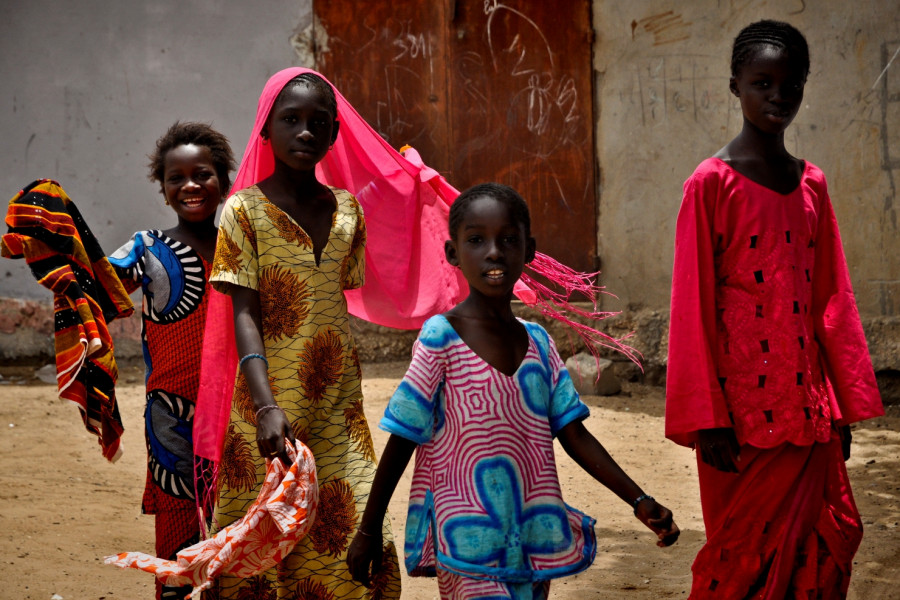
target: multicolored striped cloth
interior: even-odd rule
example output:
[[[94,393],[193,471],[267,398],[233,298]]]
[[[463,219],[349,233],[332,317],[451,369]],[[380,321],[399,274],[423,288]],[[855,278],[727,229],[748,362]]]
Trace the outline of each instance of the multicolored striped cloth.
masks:
[[[117,407],[114,388],[118,373],[107,323],[116,318],[132,315],[134,308],[129,296],[74,203],[56,181],[41,178],[27,186],[10,200],[5,221],[9,229],[0,242],[0,255],[9,258],[24,258],[38,282],[54,293],[55,348],[59,396],[78,405],[87,429],[98,436],[104,457],[111,461],[118,459],[123,426]]]

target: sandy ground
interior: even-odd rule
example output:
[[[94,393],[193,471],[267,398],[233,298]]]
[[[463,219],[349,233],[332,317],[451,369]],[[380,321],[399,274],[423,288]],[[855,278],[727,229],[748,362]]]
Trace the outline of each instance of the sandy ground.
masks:
[[[3,565],[0,599],[21,600],[152,599],[152,576],[136,571],[125,571],[103,564],[103,556],[122,551],[153,551],[153,518],[141,515],[139,508],[145,472],[142,426],[143,393],[139,371],[123,370],[118,392],[125,428],[125,454],[115,465],[102,460],[96,440],[84,431],[76,407],[56,398],[55,387],[6,374],[0,385],[0,554]],[[663,440],[663,393],[661,388],[627,385],[622,395],[612,397],[586,397],[593,413],[586,424],[631,476],[674,512],[683,531],[680,541],[670,549],[656,548],[653,535],[632,516],[628,507],[591,479],[558,448],[557,459],[564,495],[570,504],[597,518],[598,553],[594,565],[583,574],[554,581],[550,596],[558,600],[686,598],[690,585],[690,565],[704,538],[692,452]],[[860,600],[900,598],[900,500],[900,406],[891,406],[887,416],[856,426],[850,470],[856,498],[866,526],[866,535],[856,557],[849,598]],[[393,363],[364,365],[364,391],[370,424],[376,423],[405,366]],[[402,539],[410,472],[409,468],[389,507],[396,537]],[[426,578],[407,579],[404,574],[403,599],[415,600],[437,598],[436,582]],[[375,448],[382,449],[387,435],[374,427]]]

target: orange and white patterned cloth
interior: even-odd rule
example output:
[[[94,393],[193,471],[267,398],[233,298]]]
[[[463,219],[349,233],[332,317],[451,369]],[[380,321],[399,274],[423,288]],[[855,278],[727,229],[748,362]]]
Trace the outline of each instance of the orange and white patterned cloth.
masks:
[[[306,535],[315,519],[318,502],[318,487],[314,457],[308,447],[298,441],[296,450],[286,441],[287,452],[293,463],[287,471],[278,458],[267,462],[266,476],[259,495],[244,517],[219,531],[215,536],[177,552],[177,561],[166,560],[140,552],[128,552],[106,557],[105,562],[119,567],[140,569],[155,574],[164,584],[172,586],[194,585],[190,598],[199,597],[201,592],[210,587],[217,576],[226,574],[243,578],[248,578],[270,569],[291,553],[297,542]]]

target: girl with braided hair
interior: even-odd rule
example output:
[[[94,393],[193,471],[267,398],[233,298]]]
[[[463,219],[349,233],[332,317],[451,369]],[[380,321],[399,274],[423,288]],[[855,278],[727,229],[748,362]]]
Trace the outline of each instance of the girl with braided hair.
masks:
[[[666,437],[697,451],[701,500],[707,539],[694,562],[691,598],[845,598],[853,559],[862,537],[861,521],[850,490],[845,462],[850,452],[850,423],[884,414],[853,293],[835,216],[822,170],[807,161],[791,156],[785,148],[784,133],[800,108],[810,63],[807,44],[801,33],[789,24],[762,20],[743,29],[734,41],[729,89],[740,101],[743,117],[742,132],[712,157],[704,160],[686,182],[676,230],[667,384]]]

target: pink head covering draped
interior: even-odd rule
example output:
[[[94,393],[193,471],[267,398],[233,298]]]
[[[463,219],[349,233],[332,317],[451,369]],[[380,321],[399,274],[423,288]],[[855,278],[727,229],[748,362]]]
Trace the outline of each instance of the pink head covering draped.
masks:
[[[362,205],[367,225],[365,286],[345,292],[350,313],[368,321],[393,328],[416,329],[430,316],[446,311],[464,298],[468,288],[460,272],[446,262],[443,250],[450,204],[459,193],[435,171],[425,165],[413,150],[404,156],[387,144],[359,115],[335,88],[340,128],[335,144],[317,168],[317,175],[324,183],[351,191]],[[220,458],[237,364],[230,299],[209,287],[210,298],[203,352],[200,387],[193,433],[195,455],[216,461]],[[273,174],[275,162],[271,146],[263,143],[260,134],[277,97],[288,82],[301,73],[320,74],[308,69],[296,67],[282,70],[268,80],[259,99],[256,119],[232,188],[237,191],[256,184]]]
[[[333,148],[317,167],[317,175],[324,183],[350,191],[356,196],[363,208],[368,231],[365,284],[361,289],[346,291],[349,313],[368,321],[393,328],[416,329],[429,317],[449,309],[466,296],[467,285],[460,272],[446,263],[443,249],[446,238],[449,207],[459,192],[419,160],[409,160],[394,149],[370,127],[335,88],[340,130]],[[258,183],[274,173],[274,160],[271,145],[263,144],[260,134],[277,96],[288,82],[301,73],[312,73],[326,79],[311,69],[296,67],[282,70],[269,79],[260,96],[256,120],[232,189],[237,191]]]
[[[449,310],[467,296],[468,286],[460,271],[447,264],[443,248],[447,236],[449,208],[459,192],[438,173],[424,164],[413,148],[401,155],[373,130],[335,88],[340,128],[334,147],[317,166],[319,181],[354,193],[363,208],[367,226],[365,286],[345,292],[350,313],[365,320],[393,328],[416,329],[429,317]],[[227,422],[237,363],[230,299],[209,288],[210,299],[204,343],[200,385],[194,427],[195,455],[219,461]],[[563,287],[564,293],[555,292],[524,273],[515,290],[517,296],[543,313],[571,325],[595,354],[597,345],[617,349],[636,362],[635,351],[618,340],[570,318],[571,314],[595,320],[611,314],[579,309],[568,302],[569,295],[576,291],[593,300],[602,289],[593,283],[595,275],[576,272],[539,253],[530,266],[534,272]],[[237,191],[264,180],[275,171],[271,145],[263,144],[260,134],[278,94],[291,79],[303,73],[321,74],[306,68],[295,67],[282,70],[268,80],[259,99],[256,121],[232,188]]]

